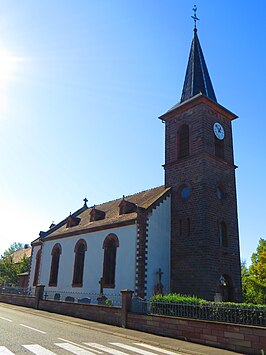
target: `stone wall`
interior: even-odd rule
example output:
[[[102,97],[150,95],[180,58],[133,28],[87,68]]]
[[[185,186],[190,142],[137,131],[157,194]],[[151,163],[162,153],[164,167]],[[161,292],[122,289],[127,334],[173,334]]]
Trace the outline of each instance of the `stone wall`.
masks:
[[[253,326],[232,324],[190,319],[151,315],[143,315],[130,312],[132,291],[124,290],[122,293],[122,308],[114,307],[57,301],[52,301],[19,295],[14,295],[0,294],[0,302],[33,308],[37,308],[42,310],[71,316],[127,328],[178,339],[239,352],[246,354],[262,354],[266,352],[266,327]]]
[[[17,305],[20,306],[32,308],[35,308],[35,301],[36,303],[35,297],[29,297],[24,295],[20,295],[0,294],[0,302]]]
[[[266,328],[255,326],[240,325],[188,319],[160,316],[144,315],[128,313],[127,318],[127,328],[138,330],[151,333],[175,338],[192,342],[225,349],[248,354],[263,354],[262,349],[266,352]]]
[[[117,326],[121,326],[121,308],[97,305],[90,305],[77,303],[56,301],[40,300],[38,309],[50,312],[62,314],[75,317],[108,324]]]

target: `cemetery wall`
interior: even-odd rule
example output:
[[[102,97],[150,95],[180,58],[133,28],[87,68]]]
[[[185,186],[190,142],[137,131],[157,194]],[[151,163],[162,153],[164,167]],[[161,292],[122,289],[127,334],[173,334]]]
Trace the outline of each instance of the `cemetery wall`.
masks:
[[[77,303],[56,301],[40,300],[38,309],[50,312],[62,314],[75,317],[93,321],[104,323],[117,326],[121,326],[121,308],[115,307],[106,306],[98,305],[91,305]]]
[[[158,335],[160,335],[229,350],[246,354],[263,354],[266,350],[266,327],[224,323],[210,321],[153,315],[138,314],[130,312],[131,306],[131,299],[132,291],[122,290],[122,307],[112,307],[104,305],[99,305],[83,304],[68,302],[45,300],[37,297],[31,297],[19,295],[0,294],[0,302],[12,304],[27,307],[35,308],[46,311],[80,318],[141,331]]]
[[[263,354],[266,350],[266,328],[264,327],[253,326],[205,321],[193,319],[188,319],[162,316],[144,315],[131,313],[127,313],[127,328],[138,330],[159,335],[161,335],[192,342],[239,352],[246,354]]]
[[[33,308],[35,307],[35,301],[36,303],[35,297],[30,297],[23,295],[0,294],[0,302],[21,306]]]

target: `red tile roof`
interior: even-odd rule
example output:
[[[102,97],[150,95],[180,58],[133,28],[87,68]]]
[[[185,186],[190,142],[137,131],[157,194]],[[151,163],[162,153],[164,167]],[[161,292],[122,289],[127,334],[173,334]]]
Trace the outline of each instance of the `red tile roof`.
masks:
[[[27,258],[31,257],[31,252],[32,248],[30,247],[25,249],[20,249],[16,251],[11,255],[13,263],[20,263],[22,260],[24,256],[24,254]]]
[[[44,238],[52,238],[61,235],[79,233],[82,231],[93,229],[99,227],[106,229],[112,225],[123,224],[131,222],[134,223],[137,217],[137,212],[135,212],[119,215],[119,206],[123,198],[118,199],[103,203],[95,206],[95,208],[104,212],[106,218],[90,222],[90,213],[94,207],[84,207],[72,214],[72,216],[77,217],[81,220],[78,225],[68,228],[67,227],[67,219],[68,217],[54,227],[49,230],[44,234]],[[166,188],[164,185],[159,187],[147,190],[128,196],[124,196],[124,199],[133,203],[139,207],[145,209],[153,208],[153,206],[170,192],[171,188]],[[41,239],[38,239],[33,242],[37,242]]]

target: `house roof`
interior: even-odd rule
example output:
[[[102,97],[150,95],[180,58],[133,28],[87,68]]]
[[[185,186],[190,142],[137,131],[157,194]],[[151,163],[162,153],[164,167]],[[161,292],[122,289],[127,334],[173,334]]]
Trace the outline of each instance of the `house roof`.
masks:
[[[80,234],[97,229],[107,229],[119,225],[127,224],[131,222],[134,223],[137,218],[137,212],[135,211],[139,208],[146,210],[152,209],[162,199],[170,192],[171,188],[166,188],[165,185],[147,190],[131,195],[122,197],[118,199],[89,207],[85,203],[83,207],[71,215],[75,220],[78,220],[78,224],[68,228],[67,227],[69,216],[46,232],[41,232],[40,237],[32,243],[38,243],[40,240],[54,238],[61,236],[65,236],[69,234]],[[122,214],[119,213],[119,206],[123,200],[124,200],[136,205],[136,209],[134,212]],[[105,218],[94,221],[90,221],[90,214],[93,209],[96,209],[105,212]]]
[[[26,248],[20,249],[16,251],[11,255],[12,261],[12,262],[16,264],[21,262],[24,256],[27,256],[25,257],[30,258],[31,256],[31,252],[32,248],[30,247]]]

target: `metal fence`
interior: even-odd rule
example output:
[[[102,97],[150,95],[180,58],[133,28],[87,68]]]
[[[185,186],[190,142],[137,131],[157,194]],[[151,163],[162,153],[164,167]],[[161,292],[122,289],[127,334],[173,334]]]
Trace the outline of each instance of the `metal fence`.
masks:
[[[149,301],[133,296],[132,301],[132,311],[136,313],[143,314],[163,315],[167,316],[206,320],[210,321],[261,326],[266,326],[266,306],[256,306],[236,304],[208,303],[204,304],[192,303],[177,303],[169,302]],[[58,291],[46,289],[45,288],[43,298],[46,300],[52,300],[64,302],[70,302],[87,304],[106,305],[110,306],[121,307],[121,295],[117,294],[105,293],[101,295],[98,293],[86,293],[71,291]],[[24,288],[0,286],[0,294],[22,295],[30,297],[35,297],[35,293],[30,289]]]
[[[20,295],[24,295],[31,296],[31,293],[29,289],[28,288],[10,287],[5,286],[1,286],[0,289],[0,294],[5,294]]]
[[[231,305],[210,303],[204,304],[182,303],[151,302],[133,298],[132,307],[133,312],[145,314],[163,315],[167,316],[197,319],[219,322],[225,322],[239,324],[266,326],[266,307],[260,306],[251,306]]]
[[[78,292],[72,291],[57,291],[45,289],[43,298],[46,300],[52,300],[66,302],[71,302],[87,304],[109,305],[110,306],[121,306],[121,295],[117,294],[110,294],[108,293],[101,295],[97,293]]]

